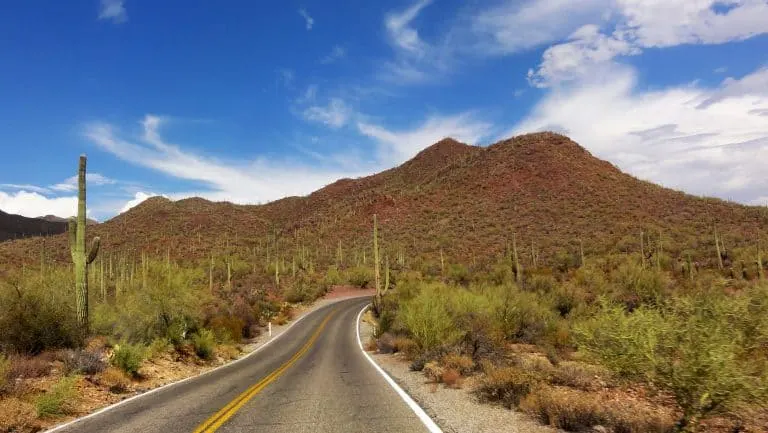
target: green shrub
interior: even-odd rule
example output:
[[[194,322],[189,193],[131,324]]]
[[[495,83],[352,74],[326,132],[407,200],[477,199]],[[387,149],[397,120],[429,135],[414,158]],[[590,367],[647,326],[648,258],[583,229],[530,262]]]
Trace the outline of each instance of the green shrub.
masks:
[[[76,393],[75,385],[77,381],[77,376],[68,376],[61,379],[47,392],[37,397],[35,401],[37,416],[41,418],[64,415],[68,413],[72,410]]]
[[[169,352],[173,346],[169,339],[160,337],[153,340],[150,344],[147,349],[147,358],[152,359]]]
[[[352,268],[351,268],[346,271],[346,280],[353,286],[361,288],[365,288],[374,281],[374,272],[372,268],[363,266],[357,266]]]
[[[312,289],[308,283],[308,282],[300,278],[296,278],[288,287],[285,288],[285,301],[293,303],[300,303],[314,300]]]
[[[114,304],[96,303],[92,311],[92,327],[94,332],[106,335],[111,335],[123,340],[148,343],[159,337],[169,337],[175,345],[183,344],[184,334],[187,329],[194,328],[202,322],[203,310],[211,295],[207,287],[208,280],[202,269],[195,268],[173,267],[169,277],[167,265],[164,260],[147,259],[147,284],[145,289],[139,277],[132,287],[123,288]]]
[[[508,289],[500,296],[500,302],[496,305],[495,318],[499,327],[507,339],[524,343],[540,343],[544,337],[555,330],[557,318],[554,312],[549,306],[545,299],[533,293],[522,292],[513,287]]]
[[[211,359],[214,353],[216,346],[216,340],[213,332],[207,329],[200,329],[197,333],[192,336],[192,343],[196,354],[202,359]]]
[[[633,309],[640,305],[659,305],[665,294],[669,282],[666,276],[654,268],[648,267],[644,269],[639,265],[634,263],[624,263],[615,271],[611,275],[611,280],[617,287],[619,291],[618,298],[624,302],[629,309]]]
[[[643,379],[649,377],[658,361],[656,354],[659,340],[666,331],[667,323],[658,311],[647,308],[640,308],[629,314],[622,307],[605,303],[594,317],[575,326],[573,334],[578,349],[622,377]]]
[[[136,345],[125,342],[115,346],[111,361],[113,365],[114,365],[130,376],[137,376],[140,366],[146,355],[146,350],[143,346],[136,344]]]
[[[744,331],[740,326],[736,326],[739,315],[746,313],[739,299],[731,299],[722,296],[698,296],[677,301],[672,315],[668,318],[669,324],[667,331],[661,338],[657,353],[659,358],[652,379],[656,384],[671,391],[684,413],[683,424],[693,424],[699,419],[738,408],[743,403],[762,401],[768,396],[765,367],[748,358],[744,338]]]
[[[325,292],[329,291],[334,286],[341,284],[343,279],[341,274],[336,266],[329,266],[321,282]]]
[[[529,279],[527,288],[532,291],[541,294],[548,294],[553,291],[557,286],[557,282],[553,276],[549,275],[540,275],[536,274],[538,275],[534,275]]]
[[[411,334],[421,349],[426,350],[432,349],[442,345],[451,345],[458,341],[462,336],[461,330],[457,329],[448,311],[445,299],[439,290],[428,286],[423,288],[420,294],[413,299],[402,304],[399,311],[399,318],[405,327]]]
[[[749,298],[730,298],[725,295],[710,292],[705,295],[675,298],[663,312],[644,306],[630,313],[619,307],[604,305],[594,318],[577,326],[574,333],[578,348],[621,376],[644,379],[672,393],[683,412],[682,425],[691,426],[700,419],[737,408],[740,404],[759,401],[766,397],[766,374],[764,363],[749,360],[744,331],[738,319],[746,314]]]
[[[8,383],[8,376],[10,372],[11,362],[0,352],[0,395],[4,393],[6,386]]]
[[[70,287],[71,276],[59,270],[55,270],[45,285],[41,284],[38,274],[24,276],[0,281],[0,304],[3,308],[0,312],[0,351],[35,354],[47,349],[76,347],[82,342],[74,309],[74,282]]]
[[[448,266],[447,278],[452,284],[465,285],[470,282],[470,274],[467,268],[460,264],[452,264]]]

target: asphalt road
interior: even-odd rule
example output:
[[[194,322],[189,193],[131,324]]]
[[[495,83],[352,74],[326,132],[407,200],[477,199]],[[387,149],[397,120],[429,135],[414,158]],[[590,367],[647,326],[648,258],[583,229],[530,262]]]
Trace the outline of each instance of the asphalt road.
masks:
[[[357,298],[328,305],[311,313],[264,349],[245,360],[219,369],[205,375],[127,402],[114,408],[56,431],[93,433],[116,432],[209,433],[215,431],[224,433],[241,432],[426,432],[426,428],[405,403],[366,359],[358,346],[355,326],[357,314],[368,302],[369,298]]]

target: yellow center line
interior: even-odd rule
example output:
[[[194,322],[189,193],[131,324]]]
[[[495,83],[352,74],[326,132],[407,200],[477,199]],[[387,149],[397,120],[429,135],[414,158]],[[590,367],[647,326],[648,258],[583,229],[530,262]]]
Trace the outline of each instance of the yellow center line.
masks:
[[[279,377],[305,354],[319,337],[322,331],[337,310],[334,310],[323,320],[317,329],[306,343],[286,362],[260,381],[246,390],[209,418],[196,429],[193,433],[213,433],[234,415],[243,406],[272,382]]]

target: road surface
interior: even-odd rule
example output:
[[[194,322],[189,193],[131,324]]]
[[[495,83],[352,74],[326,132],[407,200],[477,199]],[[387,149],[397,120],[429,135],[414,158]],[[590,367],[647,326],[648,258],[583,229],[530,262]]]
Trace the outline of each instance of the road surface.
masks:
[[[323,307],[311,313],[262,350],[243,361],[221,368],[210,373],[135,399],[55,431],[94,433],[113,432],[210,433],[215,431],[223,433],[244,432],[423,432],[428,431],[415,414],[365,358],[357,344],[356,327],[357,313],[369,302],[368,297],[342,301]]]

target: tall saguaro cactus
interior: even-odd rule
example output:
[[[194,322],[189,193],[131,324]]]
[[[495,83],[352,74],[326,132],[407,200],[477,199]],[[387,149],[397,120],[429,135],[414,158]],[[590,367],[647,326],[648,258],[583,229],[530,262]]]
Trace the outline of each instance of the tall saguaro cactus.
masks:
[[[76,306],[78,322],[83,333],[87,333],[88,329],[88,267],[97,256],[100,244],[100,237],[94,237],[90,248],[86,252],[86,155],[81,155],[79,160],[78,179],[78,209],[77,216],[69,219],[69,237],[72,259],[74,264],[76,291]]]
[[[380,313],[381,303],[384,291],[381,286],[380,263],[378,240],[378,230],[377,217],[374,213],[373,218],[373,243],[374,265],[375,293],[374,304],[374,308],[377,313]]]

